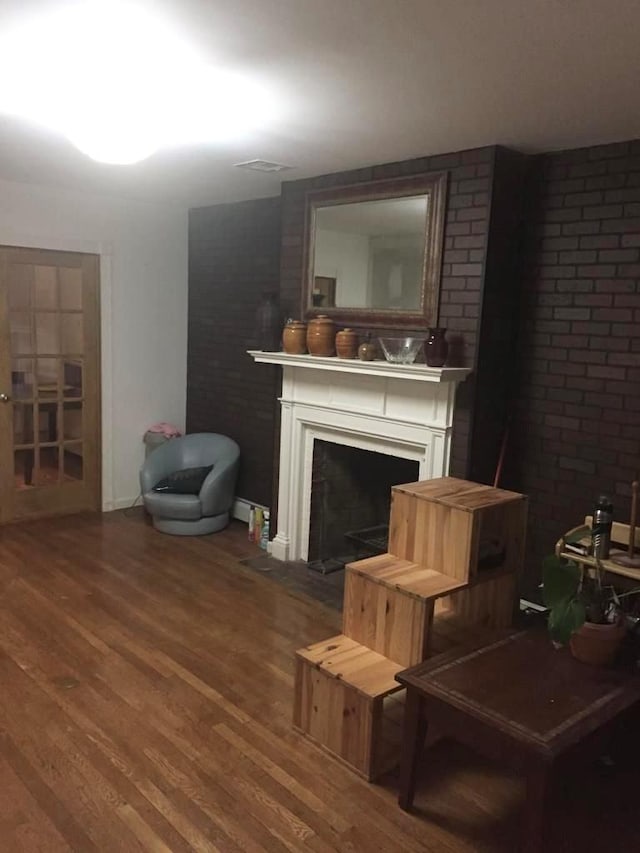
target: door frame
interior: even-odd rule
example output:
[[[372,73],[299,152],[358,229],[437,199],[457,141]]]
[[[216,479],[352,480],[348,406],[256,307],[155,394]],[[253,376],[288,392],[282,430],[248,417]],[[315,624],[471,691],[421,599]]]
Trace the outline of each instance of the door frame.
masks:
[[[115,457],[113,445],[113,337],[112,313],[113,295],[113,279],[112,274],[114,250],[111,242],[87,240],[79,240],[48,235],[48,236],[29,235],[0,228],[0,245],[98,255],[99,259],[100,360],[101,436],[101,481],[102,485],[101,506],[103,512],[115,509],[114,490],[114,471]]]

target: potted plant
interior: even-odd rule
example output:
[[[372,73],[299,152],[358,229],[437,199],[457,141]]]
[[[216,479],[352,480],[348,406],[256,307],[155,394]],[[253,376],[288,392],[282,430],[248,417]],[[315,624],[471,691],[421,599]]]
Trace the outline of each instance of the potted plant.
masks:
[[[583,662],[598,665],[610,663],[614,659],[626,632],[626,620],[621,600],[640,591],[636,589],[618,594],[612,585],[603,584],[604,570],[599,560],[590,568],[584,567],[571,560],[553,555],[546,558],[543,563],[543,601],[549,609],[548,627],[552,639],[559,644],[569,644],[573,655]]]

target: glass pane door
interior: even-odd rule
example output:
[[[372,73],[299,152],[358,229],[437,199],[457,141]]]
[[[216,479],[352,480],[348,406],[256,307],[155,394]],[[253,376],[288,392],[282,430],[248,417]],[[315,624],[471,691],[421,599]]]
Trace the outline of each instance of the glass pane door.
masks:
[[[13,438],[11,454],[3,447],[2,458],[10,457],[11,485],[4,484],[4,490],[13,490],[14,516],[63,511],[87,501],[89,491],[94,493],[89,503],[96,504],[96,487],[99,481],[98,445],[97,306],[97,261],[95,257],[37,250],[0,249],[3,256],[0,300],[4,302],[0,316],[7,333],[4,337],[10,369],[8,388],[0,398],[0,405],[11,406],[10,432]],[[49,504],[41,496],[29,498],[29,494],[45,491]],[[0,392],[7,384],[7,377],[1,377]]]

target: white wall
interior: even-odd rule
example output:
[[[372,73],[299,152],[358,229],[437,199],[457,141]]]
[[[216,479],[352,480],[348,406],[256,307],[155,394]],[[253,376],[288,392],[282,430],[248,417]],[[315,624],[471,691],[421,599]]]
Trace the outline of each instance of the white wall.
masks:
[[[336,305],[343,307],[360,307],[367,306],[369,266],[369,237],[364,235],[327,230],[318,228],[315,237],[315,251],[314,276],[336,277]]]
[[[130,505],[138,493],[138,471],[143,459],[142,433],[157,420],[166,420],[184,428],[186,403],[187,309],[188,290],[187,279],[188,210],[162,203],[145,203],[62,191],[54,188],[0,181],[0,244],[98,253],[101,259],[103,508],[107,510]]]

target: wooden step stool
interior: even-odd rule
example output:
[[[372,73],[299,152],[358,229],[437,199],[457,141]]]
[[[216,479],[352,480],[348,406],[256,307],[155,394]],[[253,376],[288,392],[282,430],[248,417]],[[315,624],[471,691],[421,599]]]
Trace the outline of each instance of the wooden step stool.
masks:
[[[294,726],[366,778],[374,779],[397,763],[398,747],[386,733],[400,732],[392,723],[399,709],[396,672],[423,661],[429,654],[433,620],[440,614],[457,617],[464,626],[503,627],[511,623],[516,575],[522,563],[526,517],[525,496],[454,478],[439,479],[393,487],[390,523],[389,553],[348,564],[346,570],[342,634],[297,651],[294,708]],[[500,543],[488,566],[482,544],[494,539]]]

